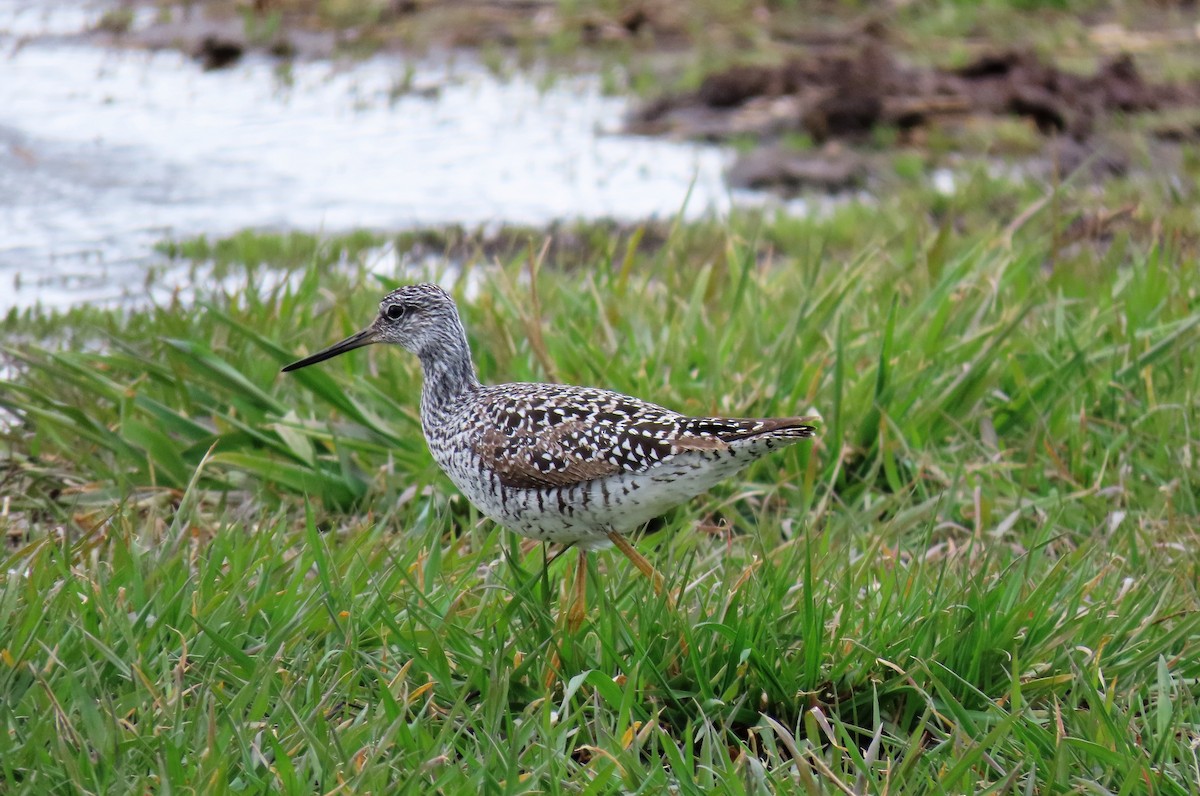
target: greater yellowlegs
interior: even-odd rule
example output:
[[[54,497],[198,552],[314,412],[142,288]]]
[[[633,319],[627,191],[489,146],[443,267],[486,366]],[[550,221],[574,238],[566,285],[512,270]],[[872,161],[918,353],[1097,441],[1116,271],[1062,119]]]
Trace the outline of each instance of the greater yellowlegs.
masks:
[[[377,318],[363,331],[283,368],[290,372],[372,343],[396,343],[419,357],[424,374],[420,413],[423,431],[433,458],[468,499],[488,518],[526,537],[579,547],[574,600],[569,618],[576,627],[583,618],[587,551],[614,544],[662,591],[662,579],[650,563],[622,535],[718,483],[774,450],[814,435],[811,417],[744,419],[685,416],[649,402],[608,390],[555,384],[519,383],[485,386],[478,381],[464,329],[453,299],[437,285],[421,284],[398,288],[382,300]]]

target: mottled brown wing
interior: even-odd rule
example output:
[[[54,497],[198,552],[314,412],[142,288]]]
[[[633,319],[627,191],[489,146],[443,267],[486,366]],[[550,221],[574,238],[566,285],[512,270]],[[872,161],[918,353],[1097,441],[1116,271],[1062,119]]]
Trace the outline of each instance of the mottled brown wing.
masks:
[[[474,444],[474,451],[495,472],[505,486],[516,488],[544,488],[569,486],[624,472],[641,472],[681,450],[674,444],[679,435],[680,416],[656,405],[609,391],[558,385],[515,385],[485,404],[479,426],[482,430]]]
[[[622,473],[640,473],[683,452],[706,452],[727,450],[732,443],[760,435],[791,437],[809,436],[812,427],[801,425],[803,418],[769,419],[688,418],[639,399],[608,391],[557,385],[507,385],[504,395],[497,391],[490,401],[481,403],[480,431],[473,444],[474,451],[508,488],[560,488]]]
[[[583,425],[582,421],[572,420],[554,427],[540,434],[518,432],[510,435],[496,429],[490,429],[481,434],[474,451],[487,462],[504,486],[515,488],[544,488],[568,486],[621,472],[623,468],[619,464],[591,455],[568,443],[573,432],[578,432]]]

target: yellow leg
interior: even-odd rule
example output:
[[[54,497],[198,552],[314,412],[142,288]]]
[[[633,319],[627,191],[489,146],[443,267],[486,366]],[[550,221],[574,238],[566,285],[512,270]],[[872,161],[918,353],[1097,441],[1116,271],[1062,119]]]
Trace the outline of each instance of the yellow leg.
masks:
[[[634,565],[645,575],[651,579],[656,594],[663,595],[665,591],[664,579],[647,559],[637,551],[631,543],[620,534],[615,532],[609,532],[608,537],[618,549],[628,557]],[[669,606],[675,602],[670,594],[666,594]]]
[[[587,565],[587,551],[580,548],[575,571],[574,592],[571,606],[567,615],[567,627],[571,633],[576,633],[586,617],[586,587]]]

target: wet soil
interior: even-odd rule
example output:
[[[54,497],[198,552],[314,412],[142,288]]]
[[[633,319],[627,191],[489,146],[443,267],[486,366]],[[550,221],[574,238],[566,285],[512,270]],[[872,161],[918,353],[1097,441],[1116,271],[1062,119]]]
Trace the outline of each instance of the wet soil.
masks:
[[[603,219],[594,221],[556,221],[540,226],[507,225],[495,227],[472,227],[459,224],[425,228],[398,234],[394,240],[394,248],[403,254],[406,262],[417,263],[427,260],[463,263],[531,261],[545,260],[562,269],[594,268],[596,264],[623,254],[625,248],[635,243],[641,254],[654,254],[670,241],[673,224],[666,220],[648,220],[637,223]]]
[[[130,6],[160,10],[149,25],[132,26],[132,15],[110,15],[93,32],[107,44],[158,49],[170,48],[189,53],[211,70],[228,67],[248,53],[264,53],[283,58],[328,58],[341,55],[362,56],[386,49],[420,54],[435,50],[535,47],[584,51],[639,39],[657,48],[683,49],[687,42],[687,16],[672,2],[634,2],[603,13],[598,9],[567,9],[555,0],[472,0],[449,2],[430,0],[328,3],[311,0],[192,0],[179,3],[157,0],[126,0]]]
[[[233,66],[249,53],[263,54],[284,60],[296,58],[311,59],[330,58],[353,49],[354,36],[334,29],[311,28],[303,25],[282,25],[277,21],[261,20],[225,12],[209,13],[205,7],[194,7],[189,4],[155,17],[149,24],[131,27],[132,17],[104,17],[91,32],[91,38],[106,46],[153,50],[176,50],[192,56],[207,70],[217,70]]]
[[[1067,72],[1028,50],[987,51],[960,68],[922,68],[909,65],[889,45],[882,31],[870,30],[860,36],[775,66],[736,66],[708,75],[695,91],[665,95],[641,105],[630,117],[627,128],[633,132],[709,141],[730,141],[750,137],[764,146],[740,157],[728,174],[735,187],[806,186],[835,190],[857,185],[867,167],[853,145],[871,142],[877,128],[893,128],[899,145],[920,141],[924,129],[948,124],[965,125],[981,118],[1023,118],[1043,136],[1042,156],[1065,175],[1086,163],[1097,178],[1124,173],[1128,158],[1107,134],[1136,114],[1195,108],[1200,104],[1200,83],[1158,82],[1145,78],[1132,55],[1123,53],[1103,59],[1090,74]],[[1162,140],[1192,139],[1200,127],[1175,123],[1162,128]],[[776,143],[798,134],[823,148],[806,152],[790,151]]]
[[[643,108],[632,124],[651,131],[673,126],[686,128],[693,112],[709,113],[709,124],[699,132],[720,137],[721,127],[737,125],[733,112],[756,100],[788,98],[794,112],[785,122],[811,135],[818,142],[833,138],[859,138],[881,124],[906,129],[925,124],[935,117],[973,113],[1006,114],[1028,117],[1045,133],[1064,133],[1080,141],[1092,134],[1098,118],[1118,112],[1134,113],[1195,104],[1200,95],[1200,86],[1149,82],[1142,77],[1132,57],[1126,53],[1107,59],[1089,76],[1061,70],[1030,52],[1010,51],[987,53],[959,69],[922,69],[905,66],[883,41],[869,36],[852,55],[798,59],[776,67],[737,67],[707,77],[695,94],[666,97]]]
[[[161,10],[151,26],[133,31],[123,15],[112,15],[103,32],[137,45],[174,47],[203,56],[209,45],[217,44],[244,52],[266,50],[316,57],[399,48],[420,52],[432,49],[545,46],[558,49],[587,48],[637,40],[651,48],[684,48],[690,41],[696,15],[675,0],[638,0],[613,4],[566,4],[551,0],[260,0],[124,0],[127,6]]]

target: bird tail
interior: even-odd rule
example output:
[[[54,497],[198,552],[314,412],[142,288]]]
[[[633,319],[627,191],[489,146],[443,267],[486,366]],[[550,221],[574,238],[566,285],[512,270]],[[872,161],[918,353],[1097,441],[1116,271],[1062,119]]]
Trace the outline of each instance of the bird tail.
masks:
[[[818,419],[814,417],[792,417],[786,418],[746,419],[728,418],[691,418],[684,428],[687,433],[705,437],[714,437],[724,442],[730,442],[761,437],[788,439],[799,439],[813,437],[816,432],[816,427],[810,424]]]

